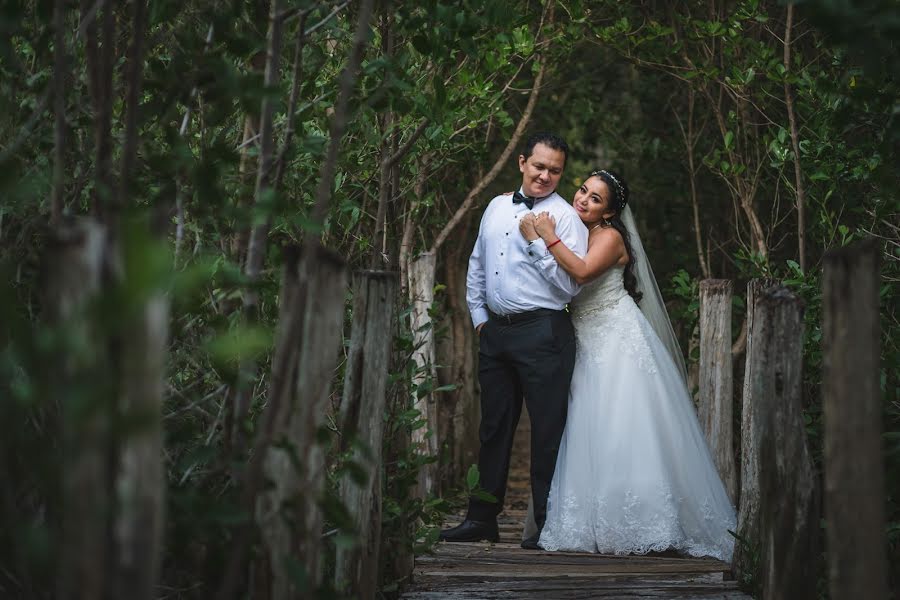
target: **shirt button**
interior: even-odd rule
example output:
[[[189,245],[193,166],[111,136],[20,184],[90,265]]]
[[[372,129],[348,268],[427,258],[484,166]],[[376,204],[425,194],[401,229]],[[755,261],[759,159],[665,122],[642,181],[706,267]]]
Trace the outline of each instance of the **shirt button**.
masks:
[[[504,254],[505,253],[501,252],[500,255],[503,256]]]
[[[495,271],[495,275],[500,275],[498,274],[500,273]]]

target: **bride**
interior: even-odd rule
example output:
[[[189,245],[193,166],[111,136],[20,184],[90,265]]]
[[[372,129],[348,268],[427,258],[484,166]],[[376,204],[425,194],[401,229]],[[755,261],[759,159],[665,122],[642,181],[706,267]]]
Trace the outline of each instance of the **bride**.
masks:
[[[682,357],[627,204],[629,191],[623,179],[612,171],[593,171],[574,196],[573,205],[589,231],[589,249],[582,260],[556,237],[554,219],[544,212],[520,223],[520,232],[529,242],[541,238],[557,262],[584,288],[570,305],[577,339],[576,362],[570,390],[568,416],[549,496],[546,522],[538,543],[543,549],[625,554],[672,550],[693,556],[710,556],[727,562],[731,559],[734,541],[729,531],[735,529],[735,512],[719,476],[701,430],[686,385],[686,373]]]

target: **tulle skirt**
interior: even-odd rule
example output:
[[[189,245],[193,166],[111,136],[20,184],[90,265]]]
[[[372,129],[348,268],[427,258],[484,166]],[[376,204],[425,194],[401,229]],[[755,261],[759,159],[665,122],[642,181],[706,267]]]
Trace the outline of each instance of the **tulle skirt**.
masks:
[[[730,562],[734,545],[735,511],[716,469],[683,380],[668,353],[632,299],[626,296],[610,306],[574,314],[578,347],[571,388],[567,421],[549,497],[547,519],[539,541],[546,550],[588,551],[615,554],[643,554],[653,551],[676,550],[692,556],[707,556]]]

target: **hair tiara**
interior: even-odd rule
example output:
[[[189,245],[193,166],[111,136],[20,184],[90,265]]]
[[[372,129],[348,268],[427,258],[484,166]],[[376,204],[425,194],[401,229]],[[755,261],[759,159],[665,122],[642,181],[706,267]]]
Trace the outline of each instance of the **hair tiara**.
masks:
[[[621,211],[627,204],[627,198],[624,197],[624,189],[620,181],[612,174],[605,170],[601,169],[591,172],[590,176],[601,176],[601,178],[607,178],[615,184],[615,188],[613,191],[615,195],[615,207],[617,211]]]

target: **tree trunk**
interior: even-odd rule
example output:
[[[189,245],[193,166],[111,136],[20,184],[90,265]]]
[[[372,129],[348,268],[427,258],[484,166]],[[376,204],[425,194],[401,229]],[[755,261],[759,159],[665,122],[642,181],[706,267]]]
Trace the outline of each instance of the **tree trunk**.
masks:
[[[102,29],[103,44],[97,57],[97,81],[96,96],[94,100],[95,146],[95,214],[99,215],[106,224],[111,226],[109,235],[114,241],[116,237],[115,226],[118,212],[114,207],[114,198],[112,167],[112,148],[111,123],[113,107],[114,84],[113,79],[113,67],[116,57],[115,41],[116,33],[114,9],[115,3],[107,1],[103,11]]]
[[[257,206],[263,202],[263,197],[271,187],[274,144],[274,99],[266,95],[261,103],[259,154],[254,200]],[[229,390],[228,400],[232,405],[233,445],[239,451],[244,447],[246,442],[243,430],[243,424],[249,412],[251,390],[247,384],[253,377],[256,366],[254,362],[248,361],[241,364],[238,379]],[[274,88],[280,80],[280,65],[283,25],[281,14],[284,0],[272,0],[270,5],[265,76],[265,87]],[[248,282],[255,283],[259,278],[265,262],[271,216],[267,215],[251,230],[244,270]],[[255,322],[258,313],[259,295],[255,286],[247,286],[243,294],[243,304],[244,318],[249,322]]]
[[[758,408],[752,421],[757,448],[760,505],[758,538],[749,541],[759,547],[762,599],[803,600],[817,598],[815,565],[820,552],[818,541],[819,520],[813,467],[808,453],[802,410],[803,302],[782,286],[766,291],[758,301],[753,318],[751,362],[753,366],[749,393]]]
[[[778,280],[763,278],[756,278],[748,281],[746,300],[746,322],[747,332],[741,418],[740,493],[737,533],[742,539],[749,539],[757,535],[759,527],[759,455],[760,449],[754,422],[757,417],[759,400],[752,395],[752,384],[755,365],[751,360],[753,342],[752,335],[754,317],[760,297],[769,288],[778,284]],[[736,544],[733,564],[737,574],[749,574],[755,570],[754,562],[758,549],[751,551],[740,543]]]
[[[129,186],[137,154],[138,144],[138,124],[140,101],[143,77],[143,52],[145,29],[146,0],[136,0],[132,3],[134,8],[132,41],[124,71],[125,79],[127,87],[124,140],[121,156],[120,178],[116,204],[119,210],[125,207],[128,200]]]
[[[309,295],[318,291],[307,285],[319,257],[318,244],[309,244],[298,261],[296,252],[288,251],[285,262],[284,279],[275,352],[273,357],[268,393],[268,401],[258,423],[250,461],[243,478],[242,505],[250,512],[257,510],[257,502],[264,479],[266,464],[264,458],[277,437],[284,429],[282,418],[285,405],[293,403],[293,389],[296,384],[298,347],[297,340],[305,340],[306,321],[304,317]],[[238,594],[245,572],[245,555],[251,544],[252,523],[245,523],[235,534],[224,575],[216,597],[222,600],[233,600]],[[272,568],[280,568],[285,565],[277,565]]]
[[[57,596],[60,600],[105,598],[109,574],[108,547],[111,479],[109,465],[110,425],[107,389],[91,395],[91,402],[84,407],[84,398],[78,392],[91,374],[105,372],[103,353],[105,341],[88,316],[90,307],[102,290],[107,235],[105,227],[92,218],[63,219],[53,238],[50,255],[46,263],[48,288],[45,296],[49,322],[67,333],[66,339],[75,340],[79,348],[91,348],[94,352],[79,352],[73,348],[62,348],[53,388],[62,414],[61,527]]]
[[[260,116],[259,151],[259,158],[254,196],[257,206],[263,201],[263,197],[270,188],[273,177],[275,139],[274,130],[274,105],[276,100],[266,95],[262,101]],[[281,53],[283,33],[283,19],[281,15],[283,8],[283,0],[272,0],[270,7],[265,76],[265,86],[270,89],[278,85],[280,78]],[[248,246],[245,274],[254,282],[259,276],[265,261],[267,243],[271,217],[267,215],[262,221],[252,229]],[[258,302],[257,291],[246,290],[245,309],[255,312]]]
[[[417,172],[413,190],[413,197],[408,204],[408,208],[404,218],[404,223],[398,256],[401,289],[403,297],[407,297],[409,280],[408,275],[411,254],[414,246],[413,239],[416,228],[417,209],[421,200],[424,196],[427,181],[428,167],[430,163],[430,155],[426,153],[418,158]]]
[[[393,128],[394,124],[394,112],[388,109],[380,117],[381,123],[382,143],[381,147],[378,201],[373,239],[373,251],[370,262],[370,268],[377,269],[389,262],[386,249],[386,220],[388,204],[392,188],[392,170],[391,159],[394,136]],[[392,21],[393,15],[390,0],[384,2],[380,29],[382,45],[382,58],[390,62],[393,51]]]
[[[349,513],[357,518],[358,544],[338,549],[335,577],[335,586],[350,593],[354,598],[373,599],[377,591],[382,511],[382,453],[388,369],[391,354],[394,312],[398,283],[396,274],[380,271],[364,271],[354,276],[353,322],[342,403],[344,426],[342,430],[344,436],[354,436],[361,445],[353,452],[352,461],[364,466],[370,476],[364,483],[345,479],[340,482],[340,496]]]
[[[733,394],[731,346],[732,282],[728,280],[703,280],[700,284],[700,397],[699,416],[717,468],[732,501],[736,499],[736,477],[733,447]]]
[[[409,288],[412,307],[410,316],[414,350],[413,359],[416,365],[416,372],[413,378],[413,407],[420,412],[420,418],[425,422],[424,426],[412,431],[412,443],[423,455],[435,457],[442,440],[438,439],[439,426],[437,408],[434,395],[431,389],[436,386],[434,326],[429,313],[434,297],[436,258],[432,252],[422,254],[411,263],[409,270]],[[430,463],[421,467],[418,490],[419,497],[424,498],[437,490],[435,463]]]
[[[800,160],[799,131],[794,108],[793,93],[788,78],[791,72],[791,39],[794,8],[793,3],[788,3],[787,8],[784,42],[783,62],[785,70],[784,77],[785,102],[789,120],[793,157],[797,215],[798,249],[798,262],[802,271],[806,272],[806,259],[805,244],[806,230],[805,191]]]
[[[828,253],[825,259],[823,290],[824,370],[824,412],[825,508],[830,597],[835,600],[862,598],[877,600],[888,598],[885,526],[885,497],[882,413],[883,409],[880,386],[879,247],[872,239]]]
[[[50,225],[55,228],[59,227],[64,209],[66,172],[65,157],[66,124],[65,111],[66,100],[65,91],[68,77],[65,34],[65,28],[66,4],[64,0],[54,0],[54,64],[53,83],[54,105],[54,160],[53,183],[51,202],[51,214]]]
[[[275,486],[257,500],[256,512],[263,536],[271,589],[267,597],[278,600],[297,597],[298,591],[286,564],[300,556],[301,565],[310,581],[317,585],[321,578],[320,559],[322,516],[318,503],[325,481],[325,463],[323,451],[317,440],[317,431],[323,424],[333,376],[339,357],[346,288],[346,270],[342,259],[321,248],[305,248],[316,255],[307,260],[289,259],[282,290],[278,352],[289,356],[272,363],[286,366],[286,371],[277,375],[283,381],[276,439],[282,438],[285,443],[270,446],[267,451],[264,469],[267,478]],[[303,322],[301,339],[291,336],[297,329],[289,323]],[[300,272],[306,263],[306,272]]]
[[[466,301],[466,281],[468,252],[463,252],[461,244],[446,258],[447,276],[447,293],[452,334],[450,338],[451,346],[450,355],[445,359],[438,359],[441,363],[446,362],[450,364],[449,375],[445,384],[456,384],[457,388],[447,394],[450,398],[453,439],[445,440],[451,444],[451,467],[446,475],[448,481],[457,482],[463,477],[469,465],[476,463],[479,444],[478,432],[480,415],[477,390],[476,349],[475,334]],[[463,230],[467,229],[471,219],[464,220]]]
[[[373,10],[374,0],[360,0],[352,46],[347,64],[340,75],[338,95],[331,121],[329,144],[320,169],[319,178],[314,197],[314,204],[310,218],[315,223],[324,223],[331,201],[334,178],[340,146],[347,127],[350,98],[353,92],[364,49],[369,35],[369,25]]]

